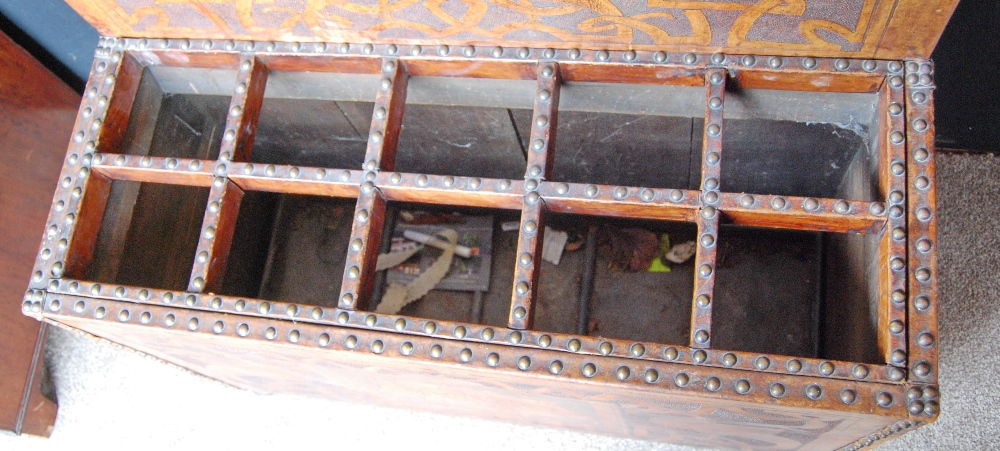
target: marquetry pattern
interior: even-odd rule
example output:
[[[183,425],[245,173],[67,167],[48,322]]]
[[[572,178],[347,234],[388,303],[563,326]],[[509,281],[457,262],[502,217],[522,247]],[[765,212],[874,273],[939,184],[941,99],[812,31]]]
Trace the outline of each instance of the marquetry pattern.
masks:
[[[99,48],[24,304],[26,314],[63,315],[288,343],[426,358],[519,371],[536,371],[558,377],[601,378],[639,384],[669,383],[673,388],[766,398],[775,403],[787,398],[849,410],[874,402],[888,414],[905,406],[912,415],[936,416],[936,288],[931,91],[929,64],[871,61],[806,58],[794,61],[752,56],[629,52],[620,55],[576,50],[510,49],[488,52],[439,52],[413,45],[330,45],[290,48],[291,43],[233,43],[209,54],[190,50],[214,46],[189,42],[103,38]],[[713,349],[711,345],[713,295],[719,226],[722,221],[737,224],[875,235],[881,244],[879,335],[887,365],[874,365]],[[692,222],[698,230],[690,341],[687,345],[651,343],[533,331],[532,322],[545,215],[550,212]],[[726,86],[767,87],[778,72],[797,76],[821,72],[847,78],[857,92],[880,90],[883,146],[878,172],[881,202],[722,192],[721,181]],[[387,202],[404,201],[521,210],[512,294],[507,328],[368,313]],[[551,179],[561,83],[574,80],[613,81],[615,72],[636,75],[625,82],[651,82],[642,75],[671,75],[660,82],[705,88],[705,112],[700,189],[692,190],[571,183]],[[524,179],[514,180],[396,172],[393,167],[410,74],[444,75],[456,67],[493,67],[490,73],[469,72],[479,77],[536,79],[534,106]],[[212,294],[222,280],[242,195],[249,190],[357,198],[338,307],[327,308]],[[292,61],[302,67],[379,74],[365,160],[360,168],[322,168],[248,162],[270,64],[292,67]],[[180,184],[210,189],[187,292],[109,285],[64,277],[66,265],[88,266],[111,180]],[[208,160],[116,154],[112,144],[121,130],[101,131],[110,104],[131,105],[131,101],[110,98],[133,95],[142,66],[152,61],[238,69],[219,159]],[[740,374],[770,375],[767,384]],[[116,92],[116,80],[132,80]],[[925,383],[914,393],[911,382]]]

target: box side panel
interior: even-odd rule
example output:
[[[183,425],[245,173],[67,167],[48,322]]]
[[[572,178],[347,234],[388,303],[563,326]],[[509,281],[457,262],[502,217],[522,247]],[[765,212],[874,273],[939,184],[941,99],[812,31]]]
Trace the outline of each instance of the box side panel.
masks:
[[[492,371],[486,372],[400,357],[395,349],[385,349],[383,354],[304,348],[207,335],[147,328],[62,316],[59,321],[217,379],[252,391],[290,393],[356,403],[371,403],[524,424],[708,447],[770,449],[836,449],[899,421],[891,417],[774,406],[673,394],[630,390],[608,384],[571,382]]]

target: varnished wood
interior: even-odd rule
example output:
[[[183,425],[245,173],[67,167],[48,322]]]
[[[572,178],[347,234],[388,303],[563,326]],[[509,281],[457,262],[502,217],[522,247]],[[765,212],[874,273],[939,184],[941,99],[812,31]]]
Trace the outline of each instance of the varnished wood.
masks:
[[[716,1],[697,2],[662,0],[634,10],[618,0],[587,3],[559,2],[544,7],[517,3],[480,4],[460,15],[436,2],[409,2],[373,8],[327,1],[311,2],[285,8],[286,15],[263,15],[252,3],[224,2],[213,8],[200,7],[192,0],[173,5],[149,5],[138,0],[70,0],[71,5],[103,34],[121,36],[214,39],[221,48],[231,39],[258,40],[265,49],[268,41],[299,41],[302,48],[316,41],[413,43],[433,48],[446,43],[448,53],[461,53],[464,46],[473,45],[477,53],[490,52],[494,45],[505,45],[514,58],[518,47],[566,49],[575,48],[616,51],[655,49],[676,52],[721,50],[730,53],[758,53],[788,56],[851,56],[886,59],[928,58],[958,0],[899,0],[895,1],[855,0],[815,13],[804,0],[790,2],[763,0],[747,3]],[[673,19],[664,24],[654,18]]]
[[[0,134],[3,138],[4,156],[0,161],[0,170],[6,175],[0,184],[0,234],[3,238],[0,248],[0,328],[3,332],[0,350],[0,430],[46,436],[51,433],[56,417],[56,404],[40,393],[44,362],[45,327],[19,314],[19,305],[25,300],[24,281],[32,273],[31,265],[38,252],[39,231],[44,230],[47,210],[44,205],[51,202],[53,189],[59,181],[58,175],[65,156],[66,137],[71,134],[79,98],[77,94],[4,34],[0,33]]]

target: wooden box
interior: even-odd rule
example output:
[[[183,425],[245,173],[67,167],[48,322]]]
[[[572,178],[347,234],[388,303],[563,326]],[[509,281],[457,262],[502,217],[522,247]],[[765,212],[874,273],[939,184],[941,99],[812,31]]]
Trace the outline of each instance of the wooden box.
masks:
[[[169,2],[75,0],[70,2],[103,33],[23,307],[25,314],[61,326],[82,329],[229,383],[258,391],[296,393],[701,446],[774,449],[863,447],[934,420],[938,414],[932,65],[926,60],[956,1],[658,2],[635,8],[621,2],[531,4],[527,2],[398,2],[376,6],[317,2]],[[386,277],[374,268],[404,210],[493,216],[489,289],[473,294],[436,289],[397,312],[385,313]],[[600,245],[630,240],[635,229],[694,243],[695,256],[666,273],[617,271]],[[540,259],[546,225],[593,237],[556,267]]]

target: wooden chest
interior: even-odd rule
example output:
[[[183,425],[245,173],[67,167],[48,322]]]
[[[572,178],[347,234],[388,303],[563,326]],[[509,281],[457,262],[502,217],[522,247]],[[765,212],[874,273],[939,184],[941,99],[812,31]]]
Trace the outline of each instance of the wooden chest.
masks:
[[[863,447],[934,420],[938,416],[935,204],[931,51],[957,1],[867,0],[814,1],[594,2],[377,2],[72,0],[74,7],[103,33],[23,306],[23,313],[60,326],[82,329],[234,385],[264,392],[288,392],[701,446],[774,449]],[[476,217],[489,217],[493,235],[473,246],[490,286],[473,293],[435,289],[400,309],[383,305],[397,290],[375,266],[379,254],[389,251],[397,225],[416,216],[455,226]],[[648,238],[692,244],[694,257],[652,273],[632,263]],[[541,259],[547,226],[579,237],[582,248],[553,265]]]

